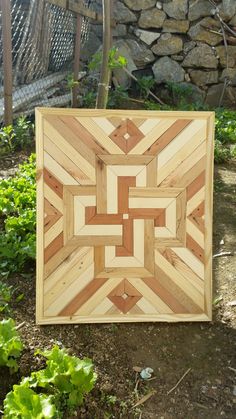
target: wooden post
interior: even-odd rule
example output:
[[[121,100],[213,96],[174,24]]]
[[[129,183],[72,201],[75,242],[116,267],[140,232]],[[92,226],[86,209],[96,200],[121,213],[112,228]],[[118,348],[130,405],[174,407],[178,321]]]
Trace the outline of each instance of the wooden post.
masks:
[[[101,74],[100,81],[98,87],[98,93],[97,97],[96,108],[101,109],[106,108],[108,98],[109,88],[110,75],[109,62],[109,54],[111,43],[111,7],[110,0],[103,0],[103,44],[102,59]]]
[[[12,97],[12,90],[13,86],[12,81],[12,49],[11,26],[11,5],[9,0],[0,0],[0,4],[2,15],[2,28],[3,50],[3,76],[4,82],[3,80],[4,86],[4,121],[5,125],[11,125],[13,120]]]
[[[77,82],[78,80],[78,76],[80,60],[81,34],[82,20],[82,16],[78,14],[76,20],[76,37],[75,42],[74,61],[74,72],[73,70],[74,77],[74,81]],[[77,83],[73,86],[72,91],[72,107],[75,108],[78,106],[77,100],[78,94],[78,85]]]

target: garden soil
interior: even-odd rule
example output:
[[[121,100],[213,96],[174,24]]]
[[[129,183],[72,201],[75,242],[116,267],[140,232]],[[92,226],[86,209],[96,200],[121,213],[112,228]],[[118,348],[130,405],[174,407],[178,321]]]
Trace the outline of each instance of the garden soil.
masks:
[[[214,419],[223,418],[232,419],[236,417],[236,270],[236,255],[214,258],[213,268],[214,278],[213,321],[208,323],[189,323],[167,324],[163,323],[84,325],[66,325],[36,326],[35,321],[35,278],[12,277],[9,282],[17,286],[20,293],[24,292],[24,300],[13,304],[13,316],[18,324],[25,322],[20,331],[25,347],[20,363],[20,372],[9,377],[7,369],[0,369],[1,395],[1,404],[5,395],[20,378],[43,366],[43,359],[34,356],[35,350],[49,348],[55,343],[69,348],[70,352],[80,357],[90,357],[93,361],[98,377],[95,388],[76,413],[78,418],[97,419],[122,418],[163,419]],[[236,252],[236,164],[215,167],[214,226],[214,254],[224,251]],[[137,381],[138,375],[132,367],[151,367],[154,371],[152,381]],[[152,396],[137,407],[133,407],[145,395]],[[167,394],[178,382],[187,370],[188,373],[173,391]],[[63,418],[68,419],[69,415],[65,414]]]

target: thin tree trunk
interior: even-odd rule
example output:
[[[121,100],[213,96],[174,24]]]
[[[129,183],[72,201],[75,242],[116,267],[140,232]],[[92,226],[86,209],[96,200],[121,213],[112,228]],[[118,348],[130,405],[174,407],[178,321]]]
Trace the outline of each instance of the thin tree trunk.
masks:
[[[98,87],[98,92],[97,97],[96,108],[105,109],[107,105],[109,89],[110,74],[109,63],[109,54],[111,43],[111,9],[110,0],[103,0],[103,44],[102,59],[102,63],[100,81]]]

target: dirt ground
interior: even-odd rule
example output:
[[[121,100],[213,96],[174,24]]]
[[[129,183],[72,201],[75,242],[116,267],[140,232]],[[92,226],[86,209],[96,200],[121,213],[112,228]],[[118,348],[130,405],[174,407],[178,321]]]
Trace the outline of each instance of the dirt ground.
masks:
[[[35,313],[35,279],[17,277],[11,278],[11,283],[16,283],[25,295],[24,300],[14,305],[13,316],[18,324],[25,320],[25,324],[19,331],[26,346],[20,362],[20,373],[13,376],[7,376],[7,370],[0,370],[1,394],[1,401],[14,383],[31,371],[40,368],[42,361],[33,355],[36,348],[50,348],[55,342],[68,348],[79,357],[92,357],[98,377],[96,386],[77,413],[78,418],[95,419],[124,418],[161,419],[236,418],[236,306],[233,302],[236,298],[236,254],[232,256],[214,258],[214,317],[211,323],[166,324],[162,323],[130,324],[37,326],[34,319]],[[236,164],[232,164],[215,167],[214,254],[223,251],[236,252]],[[135,392],[136,375],[133,366],[150,367],[154,370],[154,380],[139,383]],[[152,391],[156,391],[146,402],[136,408],[132,408],[137,400]],[[174,391],[167,394],[189,368],[191,369]]]

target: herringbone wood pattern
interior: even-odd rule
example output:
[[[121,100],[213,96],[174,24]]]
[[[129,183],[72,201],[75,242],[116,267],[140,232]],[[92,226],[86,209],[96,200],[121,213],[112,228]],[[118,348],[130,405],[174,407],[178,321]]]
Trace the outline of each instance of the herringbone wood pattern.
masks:
[[[209,320],[211,316],[211,251],[213,114],[204,112],[171,112],[71,110],[39,109],[37,113],[38,195],[38,225],[37,322],[44,323],[80,322]]]

